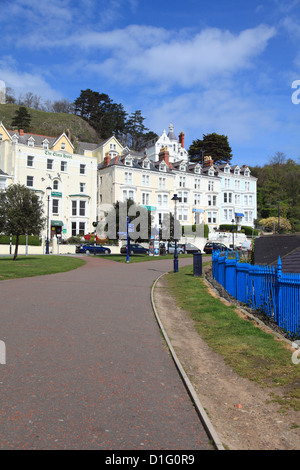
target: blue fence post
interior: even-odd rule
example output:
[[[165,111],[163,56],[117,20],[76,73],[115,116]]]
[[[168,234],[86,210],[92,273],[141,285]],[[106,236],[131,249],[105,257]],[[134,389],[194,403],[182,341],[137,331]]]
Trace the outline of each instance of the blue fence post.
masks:
[[[276,286],[275,291],[276,295],[276,299],[275,306],[276,304],[275,321],[279,322],[280,313],[281,305],[281,287],[282,269],[282,265],[280,256],[279,255],[276,271]]]

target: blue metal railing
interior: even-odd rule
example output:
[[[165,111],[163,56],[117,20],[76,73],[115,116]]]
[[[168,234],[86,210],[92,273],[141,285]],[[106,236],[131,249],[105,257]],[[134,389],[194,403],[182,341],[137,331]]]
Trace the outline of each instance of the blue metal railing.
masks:
[[[259,310],[274,320],[276,324],[291,335],[300,335],[300,273],[293,274],[289,273],[283,273],[280,256],[277,266],[253,265],[246,263],[240,263],[238,252],[235,259],[227,259],[227,252],[221,252],[214,250],[212,256],[213,274],[213,278],[227,290],[227,292],[239,301],[244,303],[256,310]]]

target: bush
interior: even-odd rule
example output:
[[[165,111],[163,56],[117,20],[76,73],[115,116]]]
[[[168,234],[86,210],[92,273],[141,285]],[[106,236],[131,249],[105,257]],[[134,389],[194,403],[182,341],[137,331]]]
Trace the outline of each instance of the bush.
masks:
[[[31,246],[41,246],[41,241],[39,237],[40,236],[35,236],[29,235],[28,238],[28,245]],[[0,244],[10,244],[10,236],[8,235],[0,235]],[[20,235],[19,240],[19,245],[26,245],[26,236],[24,235]],[[14,236],[12,236],[12,244],[15,245],[16,241],[16,237]]]

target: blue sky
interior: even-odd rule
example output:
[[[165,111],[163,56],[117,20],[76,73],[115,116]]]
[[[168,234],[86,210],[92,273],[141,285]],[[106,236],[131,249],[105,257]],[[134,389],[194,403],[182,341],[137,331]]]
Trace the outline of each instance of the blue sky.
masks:
[[[217,0],[210,2],[199,0],[174,1],[142,0],[51,0],[0,0],[1,11],[0,26],[3,52],[0,57],[0,79],[15,90],[16,95],[30,91],[41,96],[43,100],[66,98],[72,101],[86,88],[105,93],[116,103],[122,103],[128,113],[141,109],[146,126],[160,135],[172,122],[177,135],[183,130],[187,147],[196,139],[212,132],[227,135],[233,151],[233,163],[264,166],[276,152],[284,152],[288,158],[300,159],[300,107],[297,90],[300,86],[300,54],[300,0]],[[297,89],[291,88],[294,81]]]

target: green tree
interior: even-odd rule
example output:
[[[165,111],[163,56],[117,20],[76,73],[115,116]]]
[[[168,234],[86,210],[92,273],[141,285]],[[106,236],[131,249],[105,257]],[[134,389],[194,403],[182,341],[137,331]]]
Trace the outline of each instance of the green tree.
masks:
[[[149,129],[145,127],[144,122],[145,119],[142,115],[140,110],[138,110],[132,113],[127,121],[126,125],[127,137],[127,145],[133,150],[138,151],[142,149],[145,142],[145,136],[149,130]]]
[[[203,163],[203,156],[211,156],[215,164],[221,164],[226,162],[230,163],[232,159],[232,150],[228,142],[228,137],[224,135],[220,135],[216,133],[212,133],[210,134],[204,135],[202,140],[198,139],[193,141],[188,151],[190,157],[190,161],[194,162],[198,162]]]
[[[43,216],[43,206],[37,195],[25,186],[18,184],[14,185],[10,185],[6,190],[0,192],[0,231],[7,235],[13,234],[12,235],[16,236],[16,241],[14,257],[16,261],[18,253],[19,239],[20,235],[39,235],[44,227],[46,219]]]
[[[31,116],[26,107],[24,106],[20,106],[16,112],[11,124],[12,127],[17,127],[18,129],[22,129],[27,132],[30,128],[31,122]]]

